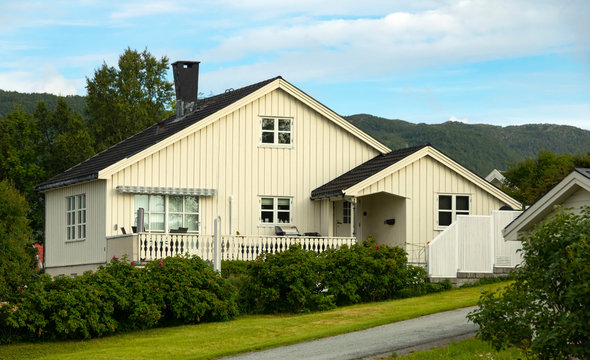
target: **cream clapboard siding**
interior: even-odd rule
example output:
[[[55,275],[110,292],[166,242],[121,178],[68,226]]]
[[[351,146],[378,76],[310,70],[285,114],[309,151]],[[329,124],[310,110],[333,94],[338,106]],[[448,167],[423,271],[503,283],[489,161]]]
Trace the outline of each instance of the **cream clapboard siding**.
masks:
[[[108,217],[107,221],[108,235],[121,234],[115,228],[125,227],[130,228],[133,223],[133,195],[123,195],[116,192],[116,187],[121,185],[156,186],[198,188],[212,188],[218,190],[214,197],[201,197],[200,209],[201,233],[210,235],[213,231],[213,220],[218,214],[222,219],[223,233],[229,233],[229,196],[234,196],[234,230],[246,235],[274,234],[274,227],[259,226],[259,196],[287,196],[293,198],[293,224],[302,232],[320,232],[321,202],[310,201],[311,191],[330,180],[377,155],[376,150],[350,133],[319,114],[281,89],[276,89],[197,131],[115,173],[108,182]],[[260,145],[260,116],[274,116],[289,117],[293,119],[293,146],[289,148],[273,148]]]
[[[45,248],[45,267],[50,268],[68,265],[94,264],[105,263],[106,245],[105,221],[106,217],[106,202],[105,195],[106,183],[103,179],[90,182],[69,186],[45,192],[45,222],[46,238],[52,241]],[[80,194],[86,194],[86,230],[87,238],[82,241],[66,241],[66,197]]]
[[[446,194],[469,195],[471,200],[470,209],[470,215],[490,215],[492,210],[498,210],[504,203],[461,175],[429,156],[424,156],[382,179],[359,191],[357,195],[359,197],[385,192],[406,198],[406,215],[405,220],[406,242],[420,246],[425,246],[427,242],[434,238],[445,229],[437,226],[438,194]],[[407,251],[412,250],[409,246]]]
[[[582,206],[590,206],[590,192],[585,189],[581,188],[578,190],[564,201],[563,206],[565,208],[572,208],[575,213],[579,214]]]

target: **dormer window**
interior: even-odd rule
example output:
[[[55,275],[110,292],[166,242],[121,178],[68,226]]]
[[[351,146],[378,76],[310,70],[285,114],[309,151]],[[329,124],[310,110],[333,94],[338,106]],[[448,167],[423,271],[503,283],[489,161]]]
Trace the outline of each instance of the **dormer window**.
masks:
[[[261,117],[261,145],[291,146],[293,139],[292,135],[293,123],[293,119],[289,118],[269,117]]]

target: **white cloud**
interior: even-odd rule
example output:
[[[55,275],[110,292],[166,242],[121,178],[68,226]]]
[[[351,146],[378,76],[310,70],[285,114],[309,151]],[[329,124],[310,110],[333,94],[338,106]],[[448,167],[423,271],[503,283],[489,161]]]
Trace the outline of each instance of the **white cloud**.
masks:
[[[456,117],[457,116],[452,115],[449,119],[449,121],[454,122],[458,122],[465,123],[465,124],[469,123],[468,119],[466,118],[461,119]]]
[[[576,38],[574,32],[564,23],[563,14],[559,12],[559,4],[541,1],[532,3],[524,1],[461,1],[431,9],[411,12],[394,12],[378,18],[334,19],[309,19],[303,23],[291,24],[287,22],[276,21],[266,26],[252,28],[221,40],[217,47],[200,53],[202,61],[223,63],[245,61],[252,56],[257,57],[256,64],[243,66],[242,70],[254,72],[261,62],[283,69],[298,69],[302,81],[316,76],[326,78],[337,76],[352,79],[405,71],[424,67],[536,55],[550,51],[563,51],[573,48]]]
[[[30,72],[21,71],[5,72],[0,73],[0,82],[3,90],[23,92],[50,93],[63,96],[79,94],[84,85],[84,79],[67,79],[54,68],[50,66],[44,66],[41,74]]]

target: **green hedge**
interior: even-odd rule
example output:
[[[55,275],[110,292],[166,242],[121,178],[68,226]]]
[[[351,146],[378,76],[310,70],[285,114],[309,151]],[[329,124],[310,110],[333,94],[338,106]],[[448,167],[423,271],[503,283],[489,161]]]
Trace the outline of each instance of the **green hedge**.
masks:
[[[5,343],[17,340],[54,339],[85,339],[129,330],[149,328],[166,324],[229,320],[238,314],[235,289],[224,279],[214,272],[212,268],[199,258],[195,257],[171,257],[147,264],[145,268],[139,268],[129,263],[115,259],[94,273],[88,272],[76,278],[64,277],[51,278],[45,275],[21,290],[17,302],[0,306],[0,341]]]
[[[76,278],[42,276],[28,286],[19,288],[15,302],[0,304],[0,344],[22,340],[85,339],[121,332],[172,324],[230,320],[241,313],[297,313],[330,309],[337,306],[421,295],[450,288],[450,283],[434,284],[426,282],[426,270],[407,264],[407,255],[401,248],[378,245],[371,240],[363,243],[321,253],[303,250],[299,245],[293,245],[286,251],[276,254],[263,254],[254,261],[223,261],[221,275],[214,272],[212,267],[197,257],[173,257],[151,262],[142,268],[116,258],[96,272],[88,272]]]

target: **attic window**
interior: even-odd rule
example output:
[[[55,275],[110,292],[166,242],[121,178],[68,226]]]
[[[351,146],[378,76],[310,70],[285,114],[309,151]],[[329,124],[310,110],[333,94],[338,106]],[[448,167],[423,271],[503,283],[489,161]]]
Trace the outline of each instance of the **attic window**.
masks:
[[[289,118],[267,117],[262,117],[260,121],[261,123],[261,145],[267,145],[288,146],[292,144],[292,140],[293,119]]]

